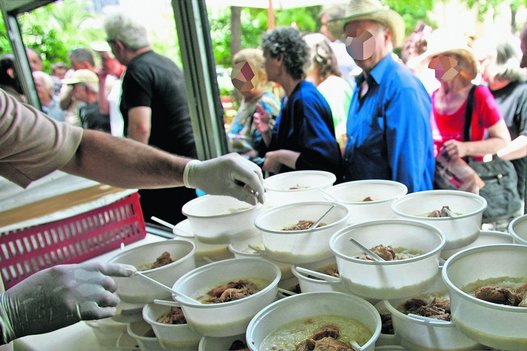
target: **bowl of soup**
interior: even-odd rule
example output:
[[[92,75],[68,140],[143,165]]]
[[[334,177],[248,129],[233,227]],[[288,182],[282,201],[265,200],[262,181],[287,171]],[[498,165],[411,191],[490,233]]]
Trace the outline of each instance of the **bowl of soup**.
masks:
[[[274,175],[269,177],[264,180],[264,185],[266,192],[266,207],[273,207],[299,202],[314,201],[324,200],[324,195],[321,190],[326,189],[332,186],[336,180],[336,176],[332,172],[312,170],[298,170]]]
[[[191,241],[176,239],[171,240],[165,240],[125,249],[109,259],[109,262],[127,264],[134,266],[145,275],[153,279],[166,285],[170,286],[179,278],[196,267],[195,259],[194,255],[195,251],[195,246]],[[136,303],[147,303],[151,302],[155,299],[163,299],[170,298],[171,294],[166,290],[155,285],[139,276],[136,275],[131,277],[113,277],[117,284],[117,293],[123,302]]]
[[[429,190],[408,194],[397,200],[392,203],[392,208],[394,212],[398,217],[407,219],[416,220],[436,227],[444,234],[446,239],[445,250],[449,250],[459,248],[467,245],[476,240],[481,228],[483,212],[487,205],[485,198],[475,194],[463,191],[453,190]]]
[[[175,297],[181,306],[188,322],[194,330],[203,336],[216,337],[227,337],[244,333],[251,318],[260,310],[277,299],[278,283],[281,278],[280,269],[274,264],[260,258],[236,258],[211,263],[197,268],[178,279],[173,286],[173,290],[183,295],[193,298],[195,302]]]
[[[527,337],[525,332],[527,324],[527,246],[510,244],[494,244],[463,250],[450,257],[445,263],[442,270],[442,277],[449,291],[451,308],[452,320],[457,328],[463,333],[472,339],[482,344],[496,349],[515,350],[527,350]]]
[[[370,221],[348,226],[332,236],[329,245],[335,256],[340,277],[346,289],[351,293],[367,299],[377,299],[381,300],[401,298],[422,292],[432,285],[439,268],[440,253],[445,243],[445,238],[438,229],[430,225],[420,222],[402,219],[387,219]],[[362,246],[380,256],[383,261],[376,261],[371,255],[364,251]],[[359,243],[362,247],[354,243],[352,239]]]
[[[285,263],[296,264],[320,261],[332,256],[329,246],[329,239],[335,233],[346,226],[349,215],[349,209],[342,204],[322,201],[294,203],[276,207],[261,212],[255,219],[255,225],[262,233],[262,238],[266,256],[274,260]],[[318,224],[316,222],[322,218]]]
[[[379,336],[381,328],[381,322],[379,314],[373,305],[361,298],[348,294],[337,292],[313,292],[300,294],[281,299],[266,307],[256,314],[249,324],[246,334],[247,342],[250,350],[259,351],[309,349],[313,349],[320,345],[337,347],[327,349],[339,349],[338,347],[351,347],[355,344],[360,346],[361,350],[374,350],[375,342]]]
[[[398,199],[407,194],[408,188],[403,184],[395,181],[376,179],[370,179],[366,180],[360,180],[341,183],[324,190],[328,200],[339,202],[347,206],[350,211],[349,223],[354,224],[369,220],[378,219],[392,218],[396,217],[392,210],[391,205],[394,200]]]

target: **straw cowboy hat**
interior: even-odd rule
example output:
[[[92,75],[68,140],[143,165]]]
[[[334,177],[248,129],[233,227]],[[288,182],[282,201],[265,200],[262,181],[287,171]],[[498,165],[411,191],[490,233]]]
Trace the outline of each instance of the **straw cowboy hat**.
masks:
[[[478,63],[474,51],[468,44],[468,38],[458,32],[454,32],[449,30],[436,30],[427,37],[427,48],[425,52],[416,58],[416,62],[422,64],[428,64],[432,57],[442,54],[454,54],[461,58],[468,65],[468,70],[465,70],[465,78],[471,80],[475,78],[478,73]]]
[[[392,41],[395,48],[403,44],[405,33],[405,24],[403,18],[396,12],[392,10],[387,6],[383,5],[379,0],[351,0],[347,6],[345,12],[341,17],[337,19],[342,25],[342,29],[349,22],[361,20],[368,20],[380,23],[389,28],[392,35]]]

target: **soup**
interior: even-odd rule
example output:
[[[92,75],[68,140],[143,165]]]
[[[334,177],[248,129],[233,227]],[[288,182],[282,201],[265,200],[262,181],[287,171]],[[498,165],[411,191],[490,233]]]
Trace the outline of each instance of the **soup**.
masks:
[[[310,340],[322,342],[327,342],[329,338],[333,339],[339,343],[349,346],[348,350],[354,350],[351,345],[354,343],[361,345],[365,344],[373,335],[370,330],[357,320],[341,316],[333,315],[321,315],[315,317],[293,321],[275,330],[265,337],[259,349],[261,351],[294,351],[300,348],[300,344]],[[338,328],[338,335],[336,338],[333,331],[320,333],[320,330],[329,326]]]

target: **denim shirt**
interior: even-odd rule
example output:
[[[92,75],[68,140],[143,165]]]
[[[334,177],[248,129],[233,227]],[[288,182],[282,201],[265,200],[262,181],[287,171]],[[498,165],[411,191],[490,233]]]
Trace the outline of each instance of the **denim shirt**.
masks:
[[[423,85],[413,73],[397,62],[388,54],[371,70],[367,81],[369,88],[365,96],[359,98],[361,85],[364,79],[363,75],[358,77],[347,121],[347,142],[344,155],[345,181],[368,179],[384,179],[397,181],[406,185],[409,192],[413,192],[432,189],[435,162],[433,155],[433,141],[430,124],[431,100]]]

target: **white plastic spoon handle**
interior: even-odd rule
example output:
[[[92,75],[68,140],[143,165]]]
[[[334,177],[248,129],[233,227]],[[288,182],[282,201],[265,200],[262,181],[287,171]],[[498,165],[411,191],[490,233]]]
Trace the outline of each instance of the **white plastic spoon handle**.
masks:
[[[380,262],[385,261],[385,260],[374,252],[363,245],[357,241],[353,238],[350,238],[351,243],[352,242],[358,247],[368,254],[373,259],[378,262]]]
[[[175,226],[176,225],[174,225],[159,218],[154,216],[151,216],[151,220],[152,220],[164,226],[173,230]]]
[[[297,266],[295,267],[296,271],[305,275],[312,276],[321,280],[332,283],[340,283],[341,281],[339,278],[323,273],[305,268]]]

